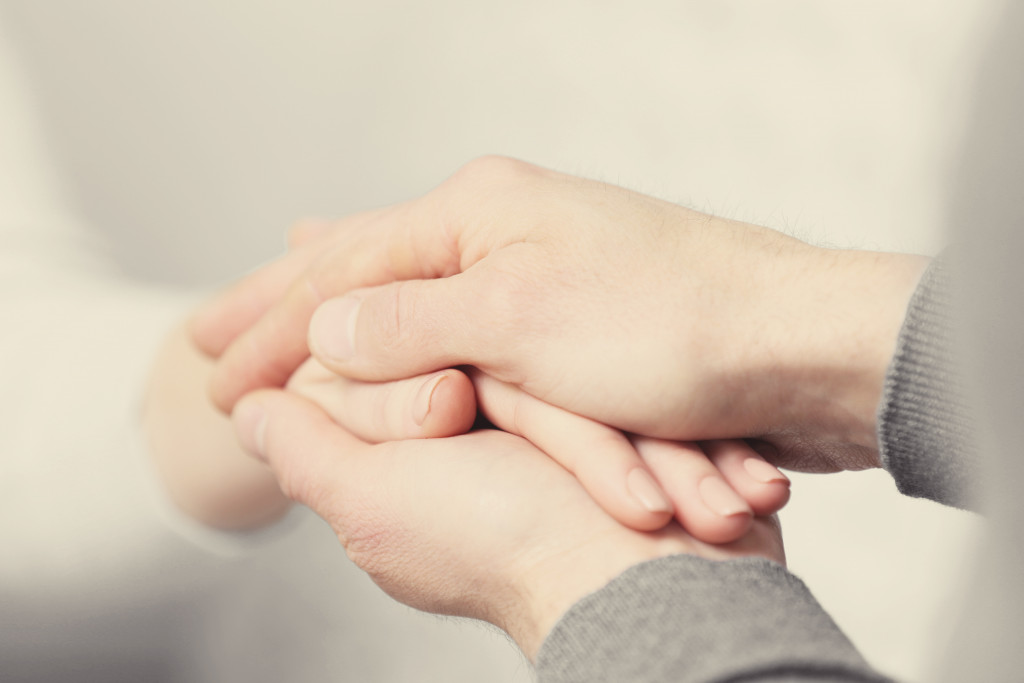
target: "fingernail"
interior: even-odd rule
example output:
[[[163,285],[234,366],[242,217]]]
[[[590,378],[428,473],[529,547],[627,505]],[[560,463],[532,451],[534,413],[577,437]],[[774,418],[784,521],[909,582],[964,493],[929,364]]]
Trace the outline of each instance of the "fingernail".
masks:
[[[241,405],[234,411],[233,417],[236,433],[240,443],[247,452],[261,460],[265,460],[265,447],[266,415],[262,406],[254,402],[248,402]]]
[[[744,467],[749,475],[756,480],[763,483],[789,483],[790,480],[779,470],[768,462],[755,458],[747,458],[744,463]]]
[[[422,426],[426,418],[430,411],[432,397],[434,392],[441,382],[447,378],[447,374],[441,374],[435,377],[427,379],[420,388],[414,401],[413,412],[413,416],[416,424]]]
[[[673,511],[673,506],[649,473],[644,469],[637,467],[630,471],[626,481],[628,491],[647,511],[656,513]]]
[[[312,349],[328,359],[342,361],[351,358],[354,354],[355,333],[359,310],[362,300],[351,295],[327,301],[317,309],[311,321],[309,333],[310,345]]]
[[[702,480],[698,486],[699,493],[705,504],[710,510],[719,515],[725,517],[741,514],[751,514],[751,509],[743,499],[724,481],[716,476],[709,476]]]

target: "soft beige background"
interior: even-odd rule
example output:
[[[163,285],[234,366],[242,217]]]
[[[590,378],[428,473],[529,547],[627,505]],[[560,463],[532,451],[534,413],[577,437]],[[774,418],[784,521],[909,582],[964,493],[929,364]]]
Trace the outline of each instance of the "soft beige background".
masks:
[[[280,251],[284,227],[303,214],[335,215],[403,199],[427,190],[468,159],[484,153],[501,153],[625,185],[722,214],[765,224],[829,245],[936,253],[943,243],[944,196],[968,107],[972,74],[998,12],[998,3],[781,1],[519,2],[374,2],[185,0],[177,2],[0,0],[0,12],[31,75],[46,129],[79,212],[106,236],[122,269],[142,279],[189,284],[220,283]],[[883,472],[835,476],[794,476],[793,500],[783,516],[792,570],[803,577],[868,658],[883,670],[906,680],[922,680],[950,615],[950,586],[960,572],[976,519],[926,502],[902,499]],[[314,553],[319,572],[343,571],[344,554],[292,544],[292,554]]]

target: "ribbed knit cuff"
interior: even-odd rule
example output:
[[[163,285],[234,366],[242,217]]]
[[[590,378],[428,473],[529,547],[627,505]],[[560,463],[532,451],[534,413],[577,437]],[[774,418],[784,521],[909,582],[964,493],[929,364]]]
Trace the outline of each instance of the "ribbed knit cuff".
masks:
[[[930,265],[911,299],[893,360],[888,370],[878,415],[879,443],[883,466],[891,473],[901,493],[963,508],[971,507],[976,482],[978,453],[962,373],[962,359],[957,340],[952,267],[942,257]]]
[[[627,683],[735,681],[888,681],[871,669],[799,579],[774,562],[755,557],[718,563],[693,556],[677,555],[635,565],[599,591],[582,599],[557,623],[539,651],[537,669],[541,683]]]

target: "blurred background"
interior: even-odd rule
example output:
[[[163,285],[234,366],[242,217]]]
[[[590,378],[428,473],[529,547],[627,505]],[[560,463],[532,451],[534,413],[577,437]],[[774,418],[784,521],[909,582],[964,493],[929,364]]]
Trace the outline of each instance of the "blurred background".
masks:
[[[302,216],[336,216],[421,195],[473,157],[495,152],[611,182],[714,213],[767,225],[821,245],[936,254],[943,246],[949,191],[971,110],[972,88],[1003,4],[803,0],[763,2],[555,0],[398,2],[187,0],[165,3],[125,0],[0,0],[2,34],[25,74],[69,204],[102,241],[117,270],[142,282],[192,288],[216,287],[282,252],[287,226]],[[311,671],[287,680],[326,680],[418,680],[414,667],[385,679],[375,661],[404,655],[392,621],[343,626],[354,605],[396,615],[409,642],[439,621],[393,608],[353,571],[328,530],[310,519],[261,548],[228,583],[251,586],[228,621],[214,619],[205,601],[169,588],[160,599],[128,601],[98,589],[82,605],[21,601],[19,620],[0,619],[0,655],[27,668],[47,659],[122,657],[156,648],[172,659],[217,658],[225,681],[252,644],[229,647],[213,635],[286,613],[288,626],[263,637],[275,647],[303,652]],[[872,663],[904,681],[924,681],[932,654],[940,648],[977,521],[970,515],[900,496],[886,473],[794,477],[793,500],[782,516],[790,563]],[[248,680],[285,680],[264,668]],[[525,665],[511,663],[515,675],[526,676]]]

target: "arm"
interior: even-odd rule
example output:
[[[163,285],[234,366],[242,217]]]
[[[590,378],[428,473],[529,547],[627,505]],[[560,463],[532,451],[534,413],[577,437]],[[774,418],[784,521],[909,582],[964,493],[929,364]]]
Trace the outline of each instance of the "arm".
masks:
[[[775,520],[761,517],[741,540],[721,547],[699,543],[674,524],[656,533],[633,532],[608,518],[565,472],[528,443],[509,434],[487,430],[451,438],[370,445],[354,437],[317,406],[287,392],[263,391],[243,399],[233,416],[242,442],[256,455],[267,460],[288,495],[309,506],[331,524],[350,557],[393,597],[419,609],[487,620],[506,630],[537,665],[541,681],[697,681],[730,679],[771,680],[801,676],[803,680],[880,681],[800,583],[784,570],[780,534]],[[679,460],[696,457],[683,448],[673,454]]]
[[[777,564],[758,559],[713,562],[686,555],[677,555],[633,566],[597,592],[578,601],[556,625],[540,650],[537,665],[540,682],[550,683],[630,681],[636,683],[693,682],[731,680],[754,681],[888,681],[869,666],[800,580]]]
[[[573,607],[549,636],[538,660],[542,681],[625,680],[717,680],[706,667],[725,666],[728,674],[748,680],[789,680],[798,674],[801,680],[879,680],[797,579],[771,567],[703,564],[688,558],[671,558],[636,567]],[[978,451],[961,373],[962,359],[957,346],[951,271],[945,259],[938,259],[927,270],[909,303],[895,353],[886,376],[884,394],[878,413],[881,459],[903,493],[963,506],[970,501],[978,476]],[[646,634],[635,649],[617,645],[635,631]],[[693,615],[702,627],[689,629],[687,620]]]
[[[575,605],[547,639],[538,661],[542,681],[608,681],[715,680],[736,676],[746,680],[879,680],[799,581],[774,567],[713,565],[688,558],[671,558],[632,568],[603,589]],[[945,259],[938,259],[927,270],[909,303],[879,409],[879,438],[882,460],[903,493],[961,506],[970,503],[978,477],[978,450],[961,372],[963,361],[957,342],[951,269]],[[639,631],[647,637],[633,640],[639,647],[621,648],[622,640]],[[702,625],[697,629],[687,626],[691,616]]]

